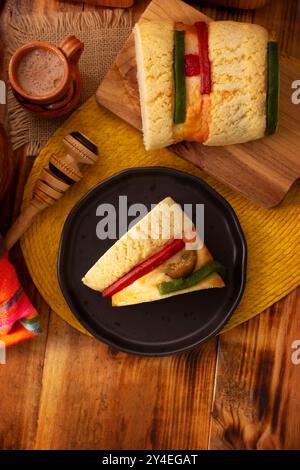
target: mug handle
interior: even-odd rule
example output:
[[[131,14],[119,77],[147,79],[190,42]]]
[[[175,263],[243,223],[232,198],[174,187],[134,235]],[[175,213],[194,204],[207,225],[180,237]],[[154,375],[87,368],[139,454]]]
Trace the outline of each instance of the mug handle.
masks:
[[[84,43],[83,43],[77,38],[73,35],[66,37],[58,46],[64,54],[69,62],[77,63],[83,51],[84,47]]]

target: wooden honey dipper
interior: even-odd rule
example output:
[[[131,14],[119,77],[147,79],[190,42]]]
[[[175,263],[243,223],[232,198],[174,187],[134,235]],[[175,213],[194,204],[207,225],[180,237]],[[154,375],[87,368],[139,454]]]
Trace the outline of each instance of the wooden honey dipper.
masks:
[[[63,139],[64,146],[66,151],[66,155],[60,155],[52,154],[50,159],[48,168],[44,168],[41,172],[39,179],[34,186],[32,198],[27,207],[21,213],[7,233],[5,237],[5,245],[8,250],[15,244],[28,228],[37,214],[60,199],[70,186],[81,179],[83,175],[80,170],[81,163],[91,165],[97,161],[98,157],[98,153],[97,146],[89,139],[81,133],[76,131],[69,134]]]

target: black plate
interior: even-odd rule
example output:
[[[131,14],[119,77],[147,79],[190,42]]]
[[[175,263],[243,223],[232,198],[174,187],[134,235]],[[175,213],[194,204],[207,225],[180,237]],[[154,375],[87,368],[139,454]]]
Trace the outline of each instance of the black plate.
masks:
[[[243,294],[246,278],[246,242],[237,218],[231,206],[217,193],[199,178],[169,168],[151,167],[131,169],[121,172],[93,188],[78,202],[69,215],[64,226],[59,250],[58,273],[61,288],[68,305],[82,325],[98,339],[126,352],[145,355],[166,355],[187,350],[215,335],[229,319],[236,308]],[[118,195],[127,195],[128,205],[136,202],[143,203],[149,208],[167,196],[171,196],[175,201],[181,204],[205,203],[205,242],[215,258],[226,266],[226,288],[206,290],[177,296],[163,300],[125,307],[111,307],[111,300],[102,298],[101,294],[83,285],[81,279],[87,271],[106,250],[113,244],[116,240],[99,240],[96,235],[96,226],[100,219],[96,214],[96,207],[103,202],[115,205],[118,220]]]

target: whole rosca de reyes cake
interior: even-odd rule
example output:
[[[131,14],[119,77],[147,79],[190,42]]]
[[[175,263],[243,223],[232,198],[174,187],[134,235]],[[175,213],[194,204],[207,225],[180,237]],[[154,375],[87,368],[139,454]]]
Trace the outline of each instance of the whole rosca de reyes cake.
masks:
[[[145,147],[149,150],[164,147],[184,140],[195,141],[208,145],[226,145],[240,143],[262,138],[275,132],[277,127],[279,74],[278,44],[270,38],[267,30],[259,25],[229,21],[196,22],[193,26],[171,21],[141,21],[134,27],[138,78]]]

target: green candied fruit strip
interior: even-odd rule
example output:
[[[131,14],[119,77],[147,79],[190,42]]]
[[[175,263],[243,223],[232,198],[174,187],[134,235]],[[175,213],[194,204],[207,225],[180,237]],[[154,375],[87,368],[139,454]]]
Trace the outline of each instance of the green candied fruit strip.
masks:
[[[274,41],[270,41],[268,44],[268,49],[267,53],[268,61],[268,67],[267,90],[267,119],[266,126],[265,135],[268,136],[275,133],[277,128],[278,121],[279,103],[279,52],[278,43]]]
[[[159,283],[158,288],[161,295],[165,295],[176,291],[186,289],[191,287],[197,284],[204,279],[210,275],[214,273],[218,273],[224,276],[225,272],[225,268],[220,262],[216,261],[211,261],[187,277],[183,278],[175,279],[171,281]]]
[[[174,31],[174,62],[173,66],[174,78],[175,95],[174,106],[174,123],[177,124],[184,123],[186,116],[186,100],[185,77],[185,68],[184,59],[185,53],[185,31]]]

